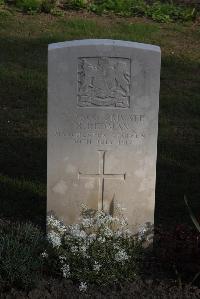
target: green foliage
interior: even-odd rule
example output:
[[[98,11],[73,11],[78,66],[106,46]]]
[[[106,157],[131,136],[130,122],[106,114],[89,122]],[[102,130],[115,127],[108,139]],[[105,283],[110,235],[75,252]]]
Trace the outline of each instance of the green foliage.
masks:
[[[178,20],[181,21],[188,21],[193,20],[197,17],[197,12],[195,8],[192,8],[174,4],[172,3],[156,1],[149,2],[144,0],[63,0],[63,8],[68,9],[78,10],[85,9],[98,14],[113,13],[123,16],[143,16],[148,17],[158,22],[173,22]],[[16,6],[26,12],[38,12],[42,11],[47,13],[51,13],[55,15],[63,15],[60,13],[60,9],[56,10],[58,2],[57,0],[16,0]],[[0,0],[0,5],[4,3],[5,0]]]
[[[146,15],[147,7],[148,7],[144,0],[132,0],[130,6],[130,15],[135,16],[142,16]]]
[[[8,17],[12,15],[12,11],[8,9],[8,8],[5,4],[4,0],[0,0],[0,17],[4,18],[2,17]]]
[[[32,13],[41,11],[42,4],[42,0],[17,0],[16,3],[16,5],[17,7],[25,12],[28,12]]]
[[[151,4],[149,4],[143,0],[119,0],[115,1],[111,0],[108,1],[104,0],[99,1],[94,1],[94,3],[90,5],[90,9],[95,12],[100,13],[111,11],[126,16],[146,16],[158,22],[172,22],[178,20],[182,21],[186,21],[193,20],[196,15],[196,10],[191,8],[187,8],[182,6],[175,5],[171,3],[163,3],[159,1],[154,2]]]
[[[179,20],[182,21],[188,21],[194,19],[195,15],[195,9],[187,8],[169,3],[164,3],[156,2],[149,6],[148,6],[146,11],[146,15],[156,21],[161,22],[171,22]]]
[[[9,223],[1,223],[0,226],[0,277],[1,283],[7,287],[14,286],[22,288],[28,288],[34,285],[40,276],[41,274],[42,261],[41,254],[43,252],[44,244],[45,244],[43,235],[38,229],[31,224]]]
[[[172,22],[178,20],[182,21],[186,21],[193,20],[196,16],[196,10],[191,8],[187,8],[183,6],[179,6],[171,3],[163,3],[159,1],[153,2],[149,4],[143,0],[95,0],[91,1],[83,0],[68,0],[65,4],[65,8],[77,9],[81,9],[85,8],[95,13],[100,14],[111,12],[125,16],[146,16],[158,22]]]
[[[54,9],[51,9],[50,13],[52,14],[50,15],[56,16],[60,16],[60,17],[64,16],[64,14],[63,10],[56,8],[52,8]]]
[[[131,279],[135,279],[139,272],[139,267],[142,261],[143,245],[152,231],[150,226],[145,226],[138,235],[132,235],[127,228],[127,223],[121,214],[116,218],[102,212],[84,209],[82,213],[81,223],[69,226],[65,226],[52,215],[48,217],[48,239],[53,249],[49,251],[47,260],[51,269],[62,274],[63,277],[72,279],[73,281],[77,281],[81,284],[93,283],[99,285]]]
[[[88,7],[89,10],[94,12],[98,14],[107,13],[107,12],[111,12],[122,15],[126,16],[130,15],[130,5],[129,1],[121,0],[114,1],[112,0],[94,0],[96,1],[92,1]]]
[[[88,1],[86,0],[66,0],[64,3],[64,5],[66,8],[73,9],[77,10],[82,9],[87,7]]]
[[[42,11],[48,13],[49,13],[56,8],[57,2],[57,0],[43,0],[41,6]]]
[[[90,10],[100,14],[106,12],[111,11],[117,13],[124,14],[128,14],[129,12],[129,8],[130,4],[129,1],[121,0],[113,1],[115,0],[93,0],[89,7]]]
[[[7,17],[11,15],[11,12],[9,10],[5,9],[1,9],[1,6],[0,9],[0,17]]]

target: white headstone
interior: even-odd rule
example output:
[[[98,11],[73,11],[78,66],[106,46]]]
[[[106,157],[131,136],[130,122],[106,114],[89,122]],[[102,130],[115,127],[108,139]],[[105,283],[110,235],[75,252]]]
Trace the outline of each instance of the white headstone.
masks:
[[[125,208],[124,213],[127,218],[131,229],[135,230],[138,225],[154,221],[154,213],[157,143],[160,72],[160,48],[156,46],[131,42],[111,40],[81,40],[53,44],[49,45],[48,78],[48,212],[52,211],[67,224],[76,222],[80,214],[81,204],[86,204],[89,208],[102,209],[108,212],[112,209],[113,202]]]

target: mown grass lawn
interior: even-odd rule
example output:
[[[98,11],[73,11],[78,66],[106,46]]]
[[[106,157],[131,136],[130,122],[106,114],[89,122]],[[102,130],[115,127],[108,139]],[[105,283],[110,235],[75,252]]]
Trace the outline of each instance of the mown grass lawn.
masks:
[[[196,23],[159,24],[146,19],[138,18],[101,17],[86,13],[67,12],[62,18],[44,14],[26,15],[11,9],[10,13],[0,12],[0,190],[1,196],[0,217],[18,220],[30,220],[42,226],[45,222],[46,204],[46,148],[47,84],[47,47],[49,43],[75,39],[94,38],[101,38],[120,39],[155,44],[160,46],[162,51],[162,62],[159,123],[158,152],[155,223],[167,227],[182,223],[191,223],[183,199],[186,193],[196,215],[200,219],[200,190],[199,186],[200,170],[200,29]]]

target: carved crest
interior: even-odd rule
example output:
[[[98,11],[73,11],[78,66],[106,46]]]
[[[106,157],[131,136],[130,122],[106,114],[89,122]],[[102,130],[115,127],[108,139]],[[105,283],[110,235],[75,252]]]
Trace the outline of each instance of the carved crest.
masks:
[[[130,60],[125,58],[98,57],[90,58],[79,58],[78,67],[78,106],[83,107],[93,107],[97,106],[102,107],[107,107],[128,108],[130,104]]]

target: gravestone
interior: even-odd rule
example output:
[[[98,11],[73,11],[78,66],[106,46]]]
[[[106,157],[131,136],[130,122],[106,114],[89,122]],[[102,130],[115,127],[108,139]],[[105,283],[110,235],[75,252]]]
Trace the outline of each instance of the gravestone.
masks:
[[[138,226],[147,222],[153,223],[154,215],[157,142],[160,70],[160,48],[156,46],[132,42],[109,40],[80,40],[50,44],[48,62],[48,185],[47,189],[48,199],[48,212],[52,212],[67,224],[78,222],[82,203],[93,209],[102,209],[109,213],[113,208],[113,204],[119,204],[124,209],[124,215],[128,220],[131,229],[136,230]]]

